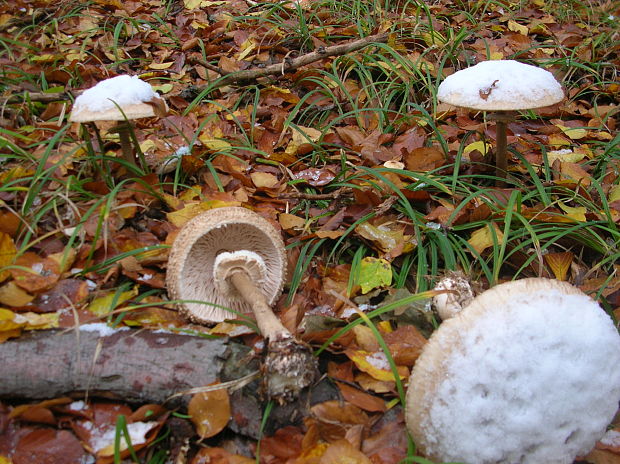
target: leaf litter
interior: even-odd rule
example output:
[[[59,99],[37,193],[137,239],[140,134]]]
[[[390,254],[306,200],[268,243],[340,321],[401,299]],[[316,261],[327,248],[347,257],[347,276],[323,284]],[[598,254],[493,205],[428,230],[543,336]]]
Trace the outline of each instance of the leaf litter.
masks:
[[[290,304],[279,303],[278,309],[290,328],[320,346],[357,316],[330,291],[354,299],[363,296],[373,309],[395,295],[396,270],[430,233],[455,233],[478,254],[486,257],[503,238],[504,200],[490,192],[472,198],[462,191],[432,189],[428,185],[461,155],[463,175],[489,174],[483,162],[497,135],[477,115],[438,104],[433,129],[419,108],[430,111],[430,97],[419,92],[404,118],[392,104],[381,118],[376,112],[348,115],[353,102],[370,102],[377,97],[360,77],[327,75],[325,69],[352,66],[352,61],[326,56],[297,69],[251,82],[261,90],[250,99],[247,88],[230,82],[197,105],[193,99],[226,73],[282,64],[293,56],[358,39],[358,30],[306,2],[282,5],[278,27],[267,28],[258,21],[237,21],[236,14],[256,19],[270,11],[251,2],[186,1],[181,3],[96,0],[85,14],[68,15],[64,7],[25,1],[12,4],[0,17],[2,40],[18,34],[19,40],[0,56],[10,82],[3,84],[0,146],[5,158],[0,166],[0,341],[19,337],[23,331],[76,326],[105,334],[114,329],[104,322],[121,314],[119,327],[178,328],[185,325],[167,302],[163,288],[167,248],[182,224],[204,210],[227,205],[247,205],[280,226],[292,250],[316,240],[367,246],[375,256],[364,256],[362,275],[351,276],[351,264],[329,261],[329,251],[313,256]],[[573,70],[565,103],[508,126],[508,141],[539,174],[550,169],[544,183],[555,192],[568,191],[587,197],[583,189],[603,181],[586,206],[574,196],[550,203],[534,199],[517,211],[534,224],[578,224],[595,218],[620,223],[617,156],[595,165],[607,152],[603,146],[617,134],[618,84],[604,75],[598,80]],[[354,462],[395,463],[407,456],[406,436],[393,373],[384,352],[360,326],[331,342],[327,375],[335,381],[342,400],[318,402],[301,425],[279,429],[259,443],[262,462]],[[617,59],[617,50],[585,46],[592,35],[608,33],[618,19],[603,21],[593,29],[585,22],[563,20],[539,2],[525,3],[519,11],[493,4],[477,27],[470,14],[456,12],[450,2],[439,2],[429,7],[434,19],[421,34],[391,34],[387,44],[433,79],[453,73],[456,61],[447,62],[441,76],[436,64],[455,26],[480,30],[466,41],[459,63],[522,56],[526,61],[547,62],[554,75],[565,78],[566,69],[553,64],[563,46],[571,48],[577,60]],[[110,435],[120,415],[131,417],[133,411],[121,402],[1,404],[0,462],[32,462],[33,456],[53,462],[84,462],[99,451],[98,462],[109,462]],[[67,98],[112,76],[118,100],[138,76],[148,82],[173,108],[167,117],[138,122],[134,136],[144,152],[155,151],[157,160],[148,168],[158,173],[130,176],[121,164],[89,161],[76,125],[67,129],[73,140],[45,147],[71,109]],[[570,237],[547,250],[535,267],[601,295],[618,315],[620,295],[617,263],[608,274],[591,268],[590,252]],[[425,342],[426,327],[400,324],[396,315],[377,325],[401,377],[405,378]],[[126,423],[137,452],[144,453],[162,426],[166,412]],[[296,11],[319,14],[325,28],[307,43],[287,38]],[[217,446],[204,446],[190,462],[246,463],[249,458]],[[100,137],[89,140],[94,152],[114,160],[120,152],[119,142],[104,123],[97,123]],[[604,462],[619,453],[613,430],[601,441],[591,462]],[[384,203],[390,195],[402,194],[430,229],[421,233],[418,223],[402,213],[403,202]],[[514,249],[507,261],[511,268],[526,266],[534,251]],[[224,407],[216,419],[220,426],[194,429],[200,437],[216,436],[228,413]],[[233,337],[250,337],[234,324],[212,330]],[[499,82],[491,82],[477,97],[488,100],[500,92]],[[400,12],[383,11],[382,31],[398,20]],[[360,169],[392,166],[379,179]],[[524,163],[514,158],[511,168],[514,174],[528,173]],[[42,24],[23,35],[24,17]],[[153,27],[154,13],[164,20],[169,29]],[[27,192],[37,178],[43,184],[34,197]],[[103,26],[108,20],[117,26],[120,36]],[[600,9],[597,14],[618,18],[618,13]],[[79,180],[79,196],[70,189],[75,179]],[[14,97],[28,93],[30,105]],[[147,302],[153,306],[135,309],[135,302]],[[434,131],[441,133],[446,146],[440,146]],[[394,75],[411,79],[402,68]],[[125,186],[111,195],[120,179]],[[466,130],[477,133],[464,142]],[[372,213],[373,220],[357,222]],[[20,82],[19,73],[32,78]],[[588,97],[595,91],[600,101]]]

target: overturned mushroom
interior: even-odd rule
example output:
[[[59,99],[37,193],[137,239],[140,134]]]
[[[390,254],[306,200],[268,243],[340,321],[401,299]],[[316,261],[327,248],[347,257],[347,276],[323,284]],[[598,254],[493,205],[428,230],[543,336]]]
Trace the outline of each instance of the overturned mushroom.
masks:
[[[69,120],[73,122],[120,121],[113,130],[118,133],[123,155],[126,161],[132,165],[136,165],[134,150],[131,143],[130,136],[131,126],[128,120],[157,116],[164,116],[168,109],[166,103],[152,88],[149,84],[143,81],[136,76],[121,75],[100,82],[93,87],[84,91],[76,99]]]
[[[420,450],[432,460],[488,464],[510,463],[533,464],[547,463],[570,464],[576,456],[585,455],[603,435],[617,410],[620,397],[620,336],[610,317],[592,299],[570,284],[554,280],[531,278],[498,285],[476,297],[464,310],[441,324],[428,341],[411,374],[406,404],[407,426]]]
[[[245,313],[253,311],[260,332],[268,341],[267,355],[264,364],[264,388],[268,397],[282,402],[290,400],[313,381],[316,371],[316,361],[309,346],[297,340],[272,312],[271,306],[282,292],[286,267],[286,257],[281,236],[267,220],[247,209],[238,207],[225,207],[207,211],[188,222],[179,233],[172,247],[168,264],[167,277],[168,290],[172,298],[180,300],[197,300],[202,302],[187,301],[179,305],[181,311],[189,318],[199,323],[215,323],[234,317],[230,310]]]
[[[497,132],[496,139],[496,176],[506,178],[507,168],[507,138],[506,131],[507,123],[514,119],[514,111],[549,106],[562,100],[564,96],[561,86],[550,72],[538,67],[511,60],[493,60],[481,62],[474,66],[459,71],[447,77],[439,86],[437,96],[440,101],[457,106],[476,110],[493,111],[490,117],[496,121]]]

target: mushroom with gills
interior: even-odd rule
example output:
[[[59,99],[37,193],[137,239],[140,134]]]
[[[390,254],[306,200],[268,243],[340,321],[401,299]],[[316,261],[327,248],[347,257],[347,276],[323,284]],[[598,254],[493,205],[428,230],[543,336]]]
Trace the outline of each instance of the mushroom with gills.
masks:
[[[250,210],[240,207],[223,207],[207,211],[187,222],[180,231],[171,248],[166,278],[169,295],[176,300],[188,300],[179,304],[179,310],[194,322],[206,324],[221,322],[235,315],[229,310],[242,313],[253,312],[260,332],[268,341],[268,348],[263,367],[263,387],[268,398],[283,402],[293,400],[300,391],[314,380],[317,370],[317,363],[309,346],[295,338],[273,313],[271,306],[282,292],[286,268],[286,256],[281,236],[268,221]]]
[[[120,121],[113,130],[118,133],[123,155],[126,161],[132,165],[137,165],[130,137],[131,126],[129,120],[157,116],[163,116],[167,113],[168,108],[164,100],[152,89],[151,85],[136,76],[120,75],[100,82],[94,86],[81,93],[76,99],[69,119],[71,122]]]
[[[514,112],[518,110],[533,109],[552,105],[561,101],[564,97],[561,85],[550,72],[538,67],[511,60],[491,60],[481,62],[471,67],[459,71],[447,77],[438,88],[437,98],[444,103],[475,110],[492,111],[491,118],[496,121],[496,175],[503,180],[507,176],[507,123],[514,119]],[[497,185],[503,185],[504,181],[500,180]]]
[[[585,456],[604,434],[617,411],[620,398],[620,336],[612,320],[594,300],[566,282],[541,278],[529,278],[498,285],[482,293],[460,312],[442,323],[430,338],[412,370],[406,400],[406,421],[416,445],[429,458],[438,462],[453,461],[475,464],[571,464],[576,456]]]

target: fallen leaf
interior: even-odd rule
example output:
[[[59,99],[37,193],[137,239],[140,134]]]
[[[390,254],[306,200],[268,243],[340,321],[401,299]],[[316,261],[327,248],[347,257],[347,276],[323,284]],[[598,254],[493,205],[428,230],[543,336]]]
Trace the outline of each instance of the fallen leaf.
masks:
[[[353,447],[349,441],[343,439],[331,444],[325,451],[319,460],[319,464],[373,464],[371,460],[359,450]]]
[[[2,269],[10,265],[14,262],[17,251],[14,243],[12,238],[8,234],[4,232],[0,232],[0,282],[2,282],[11,275],[8,269]]]
[[[201,439],[209,438],[217,434],[224,429],[230,419],[231,411],[228,392],[225,388],[221,389],[195,394],[190,401],[188,408],[188,413],[193,424],[195,425],[197,433]],[[216,385],[218,382],[210,385]]]
[[[94,299],[89,305],[87,310],[98,317],[102,317],[107,315],[114,311],[118,307],[128,300],[135,297],[138,293],[138,288],[136,285],[132,290],[121,292],[112,291],[105,295]]]
[[[544,260],[551,269],[554,275],[557,280],[565,281],[569,269],[573,259],[573,253],[569,252],[559,252],[555,253],[548,253],[543,256]]]
[[[573,207],[566,205],[562,202],[558,202],[558,206],[564,211],[566,216],[578,222],[586,222],[586,217],[585,215],[587,211],[585,207]]]
[[[337,385],[342,395],[345,400],[363,410],[370,412],[382,412],[386,411],[385,401],[378,397],[369,394],[361,389],[350,386],[341,382],[336,382]]]
[[[257,171],[259,172],[251,172],[250,177],[255,187],[260,188],[273,188],[277,186],[279,182],[277,177],[274,175],[269,173],[263,172]]]
[[[374,378],[381,381],[395,381],[394,376],[385,353],[379,351],[373,352],[369,352],[362,350],[349,350],[351,349],[345,351],[345,353],[355,364],[358,369],[369,374]],[[404,366],[396,366],[399,377],[402,379],[407,377],[409,373],[408,368]]]
[[[2,304],[13,307],[22,307],[26,305],[32,301],[34,297],[18,286],[16,284],[13,280],[1,286],[0,289],[0,304]]]
[[[481,253],[488,248],[499,245],[503,242],[503,234],[495,222],[491,224],[488,224],[481,228],[473,232],[468,242],[474,249],[477,253]]]
[[[60,267],[57,261],[47,258],[42,258],[35,253],[31,252],[27,252],[19,256],[15,261],[15,266],[20,266],[10,270],[14,280],[18,286],[30,293],[37,293],[51,288],[58,280],[60,276]]]
[[[361,261],[358,275],[355,284],[360,285],[362,294],[364,294],[375,288],[390,285],[392,281],[392,271],[390,263],[386,260],[372,257],[364,257]]]

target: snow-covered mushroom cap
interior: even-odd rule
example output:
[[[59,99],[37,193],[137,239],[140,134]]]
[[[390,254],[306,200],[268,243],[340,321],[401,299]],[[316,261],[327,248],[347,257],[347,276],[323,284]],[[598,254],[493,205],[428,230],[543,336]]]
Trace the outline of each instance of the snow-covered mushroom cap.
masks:
[[[460,313],[443,323],[429,339],[411,374],[406,404],[406,421],[415,442],[430,459],[481,464],[509,463],[532,464],[570,464],[576,456],[586,454],[602,436],[617,410],[620,397],[620,337],[611,319],[592,299],[567,283],[545,279],[525,279],[499,285],[478,296]]]
[[[71,122],[110,121],[118,121],[126,119],[134,119],[146,117],[161,116],[167,112],[167,106],[164,100],[152,89],[151,85],[136,76],[121,75],[100,82],[93,87],[86,90],[76,98],[70,118]]]
[[[197,303],[184,303],[178,306],[189,318],[200,323],[211,323],[236,318],[234,314],[224,308],[228,308],[244,313],[250,313],[253,309],[225,279],[237,269],[242,269],[265,296],[269,304],[273,304],[282,291],[286,267],[286,257],[281,236],[268,221],[250,210],[239,207],[225,207],[207,211],[187,222],[177,236],[171,249],[166,277],[169,294],[173,299],[202,301],[221,306]]]
[[[440,101],[457,106],[480,110],[492,111],[529,109],[549,106],[562,100],[564,96],[561,86],[550,72],[538,67],[511,60],[493,60],[482,62],[448,76],[439,86],[437,96]]]

